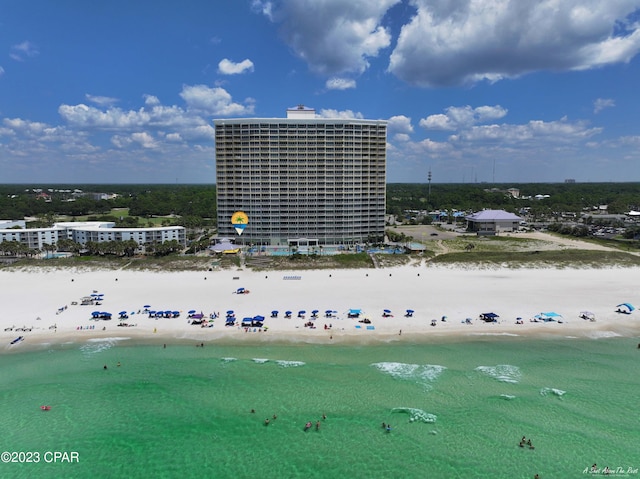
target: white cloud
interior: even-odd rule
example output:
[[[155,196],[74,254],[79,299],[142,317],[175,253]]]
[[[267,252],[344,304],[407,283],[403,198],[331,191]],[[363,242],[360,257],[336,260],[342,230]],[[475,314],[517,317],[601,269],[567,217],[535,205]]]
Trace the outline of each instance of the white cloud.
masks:
[[[24,61],[28,58],[36,57],[39,53],[37,46],[31,42],[27,41],[24,41],[20,43],[12,46],[11,49],[10,57],[15,60],[20,62]]]
[[[540,141],[558,143],[568,143],[585,140],[601,132],[603,128],[589,128],[587,123],[583,121],[571,122],[564,118],[558,121],[547,122],[538,120],[532,120],[525,124],[507,124],[499,125],[495,124],[489,125],[474,126],[450,137],[451,141],[457,142],[498,141],[513,144],[521,144],[533,141]]]
[[[135,142],[139,144],[144,148],[155,148],[158,146],[155,140],[152,135],[147,132],[140,132],[131,134],[131,139]]]
[[[403,115],[397,115],[389,118],[387,125],[388,131],[401,133],[408,134],[413,133],[414,129],[411,122],[411,118]]]
[[[66,105],[62,104],[58,110],[60,115],[69,123],[75,126],[88,127],[95,127],[103,129],[126,129],[144,126],[149,123],[151,118],[149,113],[142,109],[135,111],[125,111],[118,108],[110,108],[104,111],[83,104],[71,105]]]
[[[254,108],[252,100],[247,100],[245,105],[233,102],[230,94],[224,89],[219,87],[213,88],[203,85],[184,85],[180,95],[186,103],[188,108],[210,115],[237,116],[253,113]]]
[[[321,118],[334,119],[364,119],[362,113],[356,113],[351,110],[346,110],[340,111],[333,109],[323,109],[316,115]]]
[[[419,125],[425,129],[434,130],[456,130],[460,128],[465,128],[475,124],[498,119],[506,116],[508,111],[499,105],[491,106],[484,106],[473,108],[469,105],[462,107],[450,107],[445,110],[445,114],[434,114],[420,120]]]
[[[330,90],[342,90],[356,88],[356,81],[352,79],[340,78],[335,77],[326,81],[326,88]]]
[[[273,5],[271,1],[261,0],[253,0],[251,6],[252,10],[257,13],[260,13],[264,15],[268,18],[273,21]]]
[[[404,133],[398,133],[393,136],[393,137],[395,141],[400,142],[406,142],[410,141],[410,137],[408,134]]]
[[[98,105],[101,106],[110,106],[118,102],[118,99],[110,97],[102,96],[98,96],[87,94],[86,93],[85,97],[88,101]]]
[[[588,69],[612,63],[627,62],[640,51],[640,24],[631,22],[629,18],[639,7],[638,0],[461,0],[455,1],[409,0],[417,10],[411,21],[403,26],[395,48],[390,58],[389,71],[409,83],[421,86],[446,86],[472,83],[483,80],[494,82],[504,78],[512,78],[537,70],[573,70]]]
[[[4,75],[5,71],[3,67],[1,65],[0,68],[0,77],[2,77]]]
[[[367,58],[378,56],[381,50],[391,45],[391,36],[389,30],[379,24],[389,8],[401,1],[399,0],[283,0],[276,5],[272,2],[254,1],[254,10],[259,10],[273,21],[282,25],[281,32],[286,42],[300,58],[304,60],[314,72],[328,76],[349,73],[362,74],[369,66]]]
[[[160,105],[160,101],[157,96],[146,94],[142,96],[144,97],[145,105],[149,106],[153,106]]]
[[[179,142],[184,141],[179,133],[169,133],[171,134],[167,134],[165,137],[168,141],[175,142]]]
[[[603,109],[613,107],[615,106],[615,101],[612,99],[610,99],[599,98],[594,101],[594,113],[596,114],[603,110]]]
[[[236,63],[229,60],[225,58],[219,62],[218,67],[218,73],[226,75],[242,74],[248,71],[254,72],[254,65],[252,61],[248,59],[243,60],[242,62]]]

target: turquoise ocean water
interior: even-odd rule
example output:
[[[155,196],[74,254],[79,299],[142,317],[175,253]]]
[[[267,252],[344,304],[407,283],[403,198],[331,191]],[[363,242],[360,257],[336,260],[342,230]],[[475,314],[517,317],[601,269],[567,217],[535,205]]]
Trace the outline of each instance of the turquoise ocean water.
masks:
[[[0,477],[25,478],[149,478],[494,478],[579,478],[594,464],[617,471],[613,477],[640,477],[639,349],[637,339],[561,340],[490,339],[482,342],[352,346],[338,345],[251,345],[236,346],[136,345],[114,340],[55,346],[50,349],[1,356],[0,386],[1,451],[31,453],[30,458],[14,454],[15,462],[0,462]],[[66,453],[74,462],[53,461],[55,452]],[[531,439],[535,449],[517,446],[523,435]],[[392,425],[389,433],[380,426],[383,422]],[[43,404],[51,405],[51,411],[40,411]],[[307,421],[314,427],[303,431]]]

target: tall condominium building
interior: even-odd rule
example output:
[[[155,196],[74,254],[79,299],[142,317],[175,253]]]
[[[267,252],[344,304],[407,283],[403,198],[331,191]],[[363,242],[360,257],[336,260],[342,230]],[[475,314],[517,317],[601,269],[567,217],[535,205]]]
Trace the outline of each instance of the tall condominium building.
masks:
[[[374,120],[317,118],[313,109],[300,106],[287,110],[287,119],[215,119],[218,226],[220,236],[237,236],[230,218],[235,211],[244,211],[250,220],[241,236],[245,244],[289,246],[340,245],[382,240],[384,232],[386,177],[386,121]]]

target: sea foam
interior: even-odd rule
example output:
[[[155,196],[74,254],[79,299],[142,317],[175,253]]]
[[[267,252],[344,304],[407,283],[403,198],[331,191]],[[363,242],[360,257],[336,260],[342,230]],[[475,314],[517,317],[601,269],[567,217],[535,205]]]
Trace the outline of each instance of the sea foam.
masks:
[[[520,370],[517,366],[509,365],[498,365],[494,366],[480,366],[476,368],[476,370],[499,381],[503,382],[512,383],[518,383],[522,375]]]
[[[129,337],[112,337],[108,338],[94,338],[88,339],[86,343],[79,347],[82,352],[84,356],[89,356],[110,349],[115,346],[118,342],[130,339]]]
[[[540,394],[544,397],[548,396],[549,395],[554,395],[560,398],[567,392],[556,388],[553,388],[545,387],[540,390]]]
[[[307,363],[300,361],[295,361],[281,360],[277,360],[275,361],[278,366],[286,368],[291,367],[298,367],[303,366]]]
[[[427,423],[431,424],[436,422],[437,416],[433,414],[429,413],[417,408],[403,407],[398,407],[391,410],[392,413],[403,413],[409,415],[409,422],[420,422]]]
[[[413,381],[422,385],[427,389],[431,389],[431,385],[442,373],[447,368],[440,365],[423,365],[392,362],[379,362],[371,365],[384,373],[388,374],[397,379]]]

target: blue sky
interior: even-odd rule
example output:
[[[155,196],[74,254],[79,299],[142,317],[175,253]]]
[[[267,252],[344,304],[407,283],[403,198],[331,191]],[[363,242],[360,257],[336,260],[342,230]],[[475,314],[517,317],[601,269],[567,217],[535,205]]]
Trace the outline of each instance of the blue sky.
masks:
[[[435,182],[561,182],[568,178],[583,181],[640,181],[640,0],[183,0],[179,1],[113,0],[106,2],[79,0],[4,0],[0,5],[0,183],[215,183],[214,118],[285,117],[287,108],[303,103],[326,117],[388,119],[388,182],[425,182],[430,169]]]

